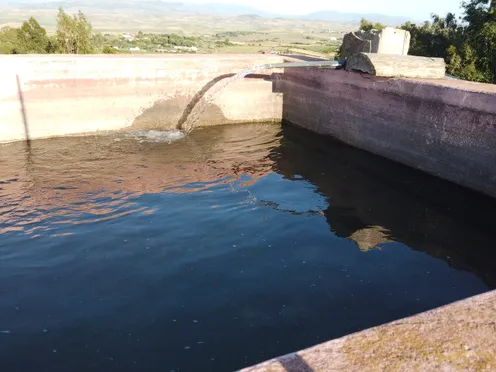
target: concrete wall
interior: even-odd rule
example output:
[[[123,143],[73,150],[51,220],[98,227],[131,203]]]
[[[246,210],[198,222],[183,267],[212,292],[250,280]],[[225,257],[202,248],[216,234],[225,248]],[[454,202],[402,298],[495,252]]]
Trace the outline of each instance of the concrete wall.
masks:
[[[382,30],[360,31],[348,33],[344,36],[342,44],[340,48],[340,56],[342,59],[346,59],[354,54],[363,52],[366,53],[376,53],[398,55],[407,55],[409,50],[411,36],[409,32],[407,31],[391,27],[387,27]]]
[[[427,80],[389,79],[324,69],[288,69],[284,71],[264,71],[227,85],[230,75],[258,64],[281,62],[284,57],[255,55],[101,56],[53,56],[1,56],[0,87],[0,142],[127,128],[134,129],[172,129],[183,123],[188,115],[199,118],[198,125],[208,125],[249,122],[286,121],[318,133],[330,135],[352,145],[496,197],[496,86],[452,80]],[[197,109],[206,101],[210,102],[204,111]]]
[[[386,54],[390,54],[407,55],[410,47],[410,42],[411,36],[409,31],[391,27],[385,27],[380,33],[380,41],[378,45],[377,53]]]
[[[388,158],[496,197],[496,86],[450,80],[417,80],[380,78],[353,73],[313,69],[287,69],[276,84],[276,90],[283,93],[283,120],[315,132],[332,136],[354,146]]]
[[[281,96],[273,93],[269,75],[256,75],[234,83],[224,89],[215,88],[225,84],[229,74],[238,72],[259,64],[281,62],[283,58],[276,56],[248,55],[188,55],[166,56],[88,56],[39,55],[35,56],[0,56],[0,87],[0,142],[48,137],[89,132],[119,129],[129,127],[141,129],[173,129],[191,111],[201,118],[200,125],[281,120]],[[204,113],[198,111],[198,104],[206,99],[211,101]],[[210,96],[217,89],[219,94]]]

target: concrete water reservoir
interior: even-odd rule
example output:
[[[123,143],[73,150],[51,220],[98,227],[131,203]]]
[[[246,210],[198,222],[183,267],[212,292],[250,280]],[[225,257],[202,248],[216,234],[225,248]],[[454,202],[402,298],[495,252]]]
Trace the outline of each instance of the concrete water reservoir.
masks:
[[[1,303],[2,359],[7,369],[42,367],[57,371],[78,368],[133,370],[137,364],[143,369],[233,370],[322,342],[409,316],[494,289],[494,225],[492,217],[496,193],[494,166],[495,89],[489,85],[443,80],[388,79],[357,73],[313,68],[258,71],[228,85],[223,85],[232,75],[256,65],[284,62],[285,56],[132,56],[16,56],[2,57],[0,123],[1,234],[0,251],[5,269],[0,274],[6,299]],[[291,370],[362,369],[371,363],[379,367],[390,362],[402,368],[492,366],[494,359],[493,292],[455,305],[271,362],[258,368]],[[200,129],[185,137],[174,131],[196,112]],[[18,357],[28,344],[32,359]],[[398,344],[395,329],[405,336]],[[431,324],[443,324],[441,332]]]

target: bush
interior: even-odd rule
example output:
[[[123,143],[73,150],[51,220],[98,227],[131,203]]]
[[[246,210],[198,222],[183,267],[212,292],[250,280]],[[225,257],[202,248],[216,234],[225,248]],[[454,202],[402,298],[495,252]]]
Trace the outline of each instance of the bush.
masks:
[[[117,54],[120,52],[114,48],[114,47],[106,45],[105,47],[104,45],[102,52],[105,54]]]

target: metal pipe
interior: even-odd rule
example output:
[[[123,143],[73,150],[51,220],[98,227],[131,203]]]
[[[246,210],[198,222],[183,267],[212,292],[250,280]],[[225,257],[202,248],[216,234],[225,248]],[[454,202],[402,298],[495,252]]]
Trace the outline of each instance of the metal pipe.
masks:
[[[287,68],[310,67],[325,68],[336,69],[344,67],[345,63],[344,61],[303,61],[301,62],[290,62],[280,63],[268,64],[261,66],[264,69]]]

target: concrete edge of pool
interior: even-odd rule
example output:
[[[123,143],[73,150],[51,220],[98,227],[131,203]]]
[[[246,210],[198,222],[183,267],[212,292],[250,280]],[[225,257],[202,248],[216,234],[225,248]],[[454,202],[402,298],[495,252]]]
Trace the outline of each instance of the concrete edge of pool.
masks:
[[[255,122],[288,122],[320,134],[330,135],[352,146],[374,153],[486,194],[496,198],[496,86],[448,79],[432,80],[375,77],[351,72],[312,68],[260,71],[226,86],[226,78],[253,66],[295,59],[282,56],[246,55],[119,56],[49,56],[0,56],[2,64],[0,95],[0,142],[4,142],[114,130],[143,129],[176,130],[185,119],[195,115],[201,118],[198,126]]]
[[[373,370],[382,371],[386,370],[397,371],[440,371],[452,370],[479,371],[496,369],[496,291],[493,291],[417,315],[356,333],[263,363],[243,370],[245,372],[269,371],[273,372],[314,371],[368,371]]]
[[[231,124],[247,122],[287,122],[323,135],[331,135],[346,143],[473,189],[496,198],[496,86],[453,80],[387,79],[346,72],[312,68],[285,70],[264,71],[232,84],[212,96],[212,102],[201,115],[202,125]],[[0,94],[0,143],[41,138],[130,129],[173,129],[231,74],[262,64],[283,62],[287,57],[252,55],[105,56],[49,56],[0,56],[2,64]],[[496,367],[496,292],[491,292],[443,308],[356,334],[263,364],[251,370],[280,370],[299,371],[384,369],[391,366],[396,370],[457,368],[473,370]]]

